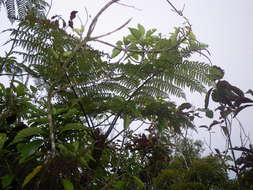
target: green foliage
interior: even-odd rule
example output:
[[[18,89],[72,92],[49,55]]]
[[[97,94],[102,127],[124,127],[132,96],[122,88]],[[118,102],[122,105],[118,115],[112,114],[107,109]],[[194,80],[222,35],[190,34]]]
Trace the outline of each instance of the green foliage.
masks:
[[[45,9],[47,3],[40,1],[1,1],[0,5],[5,4],[10,18],[16,16],[15,7],[19,10],[19,25],[6,31],[11,32],[9,42],[13,47],[6,56],[0,59],[1,74],[10,76],[9,85],[0,84],[0,167],[1,189],[63,189],[67,190],[82,189],[143,189],[172,189],[176,190],[187,189],[226,189],[229,180],[227,176],[225,164],[221,158],[213,157],[201,158],[202,144],[181,136],[184,132],[191,129],[196,130],[194,123],[199,111],[204,111],[207,117],[213,118],[213,111],[208,109],[209,97],[223,103],[229,98],[221,91],[223,72],[217,67],[212,67],[208,64],[191,60],[191,55],[205,50],[207,46],[197,41],[196,37],[191,30],[190,26],[178,27],[168,36],[156,33],[156,29],[146,29],[139,23],[136,28],[129,28],[129,34],[114,45],[101,41],[114,47],[110,55],[95,48],[91,44],[95,41],[100,42],[98,38],[91,35],[97,19],[93,20],[88,30],[87,36],[84,35],[84,25],[79,30],[73,27],[77,12],[72,10],[68,23],[59,16],[53,16],[50,20],[44,16],[38,17],[37,13]],[[185,98],[184,88],[188,88],[194,92],[204,93],[206,85],[215,85],[208,93],[204,109],[196,109],[188,102],[178,105],[169,99],[174,96]],[[241,91],[228,84],[228,91],[240,96]],[[247,99],[233,100],[228,101],[239,106]],[[22,2],[29,7],[24,10]],[[135,130],[134,127],[140,123],[140,127]],[[67,31],[69,27],[73,33]],[[31,11],[30,7],[36,12]]]
[[[25,129],[24,129],[20,131],[19,132],[15,137],[12,143],[15,144],[13,143],[17,143],[23,141],[28,137],[34,136],[38,136],[42,134],[43,134],[43,130],[39,128],[27,128]]]
[[[63,179],[62,181],[64,188],[64,190],[74,190],[74,187],[72,183],[70,183],[72,182],[66,179]]]

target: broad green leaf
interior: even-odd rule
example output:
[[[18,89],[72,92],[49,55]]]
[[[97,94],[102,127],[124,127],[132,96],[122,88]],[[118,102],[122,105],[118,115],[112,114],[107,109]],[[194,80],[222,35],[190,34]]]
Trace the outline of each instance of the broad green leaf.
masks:
[[[145,186],[141,180],[142,179],[137,178],[139,177],[133,176],[133,178],[135,182],[141,189],[145,189]]]
[[[58,144],[57,146],[59,149],[61,153],[61,154],[66,155],[72,154],[71,153],[68,149],[67,147],[62,144]]]
[[[37,165],[37,167],[33,169],[33,171],[28,174],[25,178],[22,185],[22,187],[23,189],[25,185],[26,186],[31,180],[33,178],[41,171],[42,167],[40,164],[38,167]]]
[[[131,33],[135,38],[136,40],[140,40],[140,39],[142,35],[140,31],[134,28],[129,28],[129,29]]]
[[[128,45],[131,41],[128,39],[130,38],[124,37],[123,38],[124,45]]]
[[[0,150],[3,148],[4,144],[5,143],[7,139],[7,135],[4,133],[0,133]]]
[[[119,41],[116,42],[117,47],[121,47],[123,44],[123,42],[119,40]]]
[[[156,29],[151,29],[146,32],[146,37],[151,37],[152,35],[152,34],[156,32]]]
[[[36,152],[43,142],[42,140],[36,140],[31,142],[30,142],[22,146],[23,147],[19,150],[23,159],[25,159],[30,156]]]
[[[70,123],[68,124],[64,125],[66,126],[59,127],[60,134],[61,133],[62,133],[66,131],[73,131],[71,130],[76,131],[80,131],[85,130],[85,127],[79,123]]]
[[[117,48],[114,48],[112,52],[111,58],[112,57],[113,58],[117,56],[121,53],[121,50]]]
[[[31,124],[31,128],[36,127],[41,124],[47,124],[48,122],[48,118],[46,117],[41,117],[36,119],[32,119],[30,121],[29,119],[28,124]],[[40,113],[40,116],[45,115],[45,111],[44,113],[43,110],[39,110],[35,108],[35,110],[37,113],[35,114],[39,115]]]
[[[145,28],[140,24],[137,25],[137,26],[141,34],[141,36],[144,36],[145,32]]]
[[[1,180],[2,188],[5,188],[11,184],[14,178],[14,175],[10,174],[8,174],[3,176],[2,175]]]
[[[64,185],[64,190],[74,190],[74,187],[71,181],[67,179],[63,179],[62,181],[63,187]]]
[[[10,144],[12,144],[22,141],[26,139],[26,137],[34,136],[38,136],[44,133],[44,132],[41,128],[37,128],[33,127],[34,128],[26,128],[20,131],[15,137],[12,143]]]

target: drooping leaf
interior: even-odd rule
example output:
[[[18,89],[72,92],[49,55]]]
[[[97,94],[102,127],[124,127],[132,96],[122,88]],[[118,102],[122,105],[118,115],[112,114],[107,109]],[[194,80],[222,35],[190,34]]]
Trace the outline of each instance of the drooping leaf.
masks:
[[[63,179],[62,181],[63,187],[64,185],[64,190],[74,190],[74,186],[71,181],[67,179]]]
[[[206,94],[205,99],[205,109],[208,109],[209,102],[211,93],[213,89],[212,87],[211,90],[210,88]]]
[[[182,103],[178,108],[179,111],[183,111],[185,109],[189,109],[193,106],[189,103]]]
[[[243,106],[242,106],[236,109],[234,113],[234,117],[233,115],[234,119],[239,113],[240,112],[246,108],[252,106],[253,106],[253,105],[245,105]]]
[[[214,120],[209,126],[208,128],[209,132],[212,128],[214,126],[223,122],[221,121]]]
[[[135,182],[139,187],[139,188],[144,189],[145,189],[145,186],[141,179],[135,176],[132,176]]]
[[[225,126],[221,126],[222,130],[224,134],[224,135],[228,137],[230,135],[227,127]]]
[[[220,150],[216,148],[214,149],[218,155],[221,155]]]
[[[208,126],[206,125],[202,125],[198,127],[200,128],[204,128],[208,129]]]
[[[42,167],[43,166],[39,165],[37,167],[33,169],[33,171],[28,174],[25,178],[22,185],[22,188],[24,188],[36,175],[41,171]]]

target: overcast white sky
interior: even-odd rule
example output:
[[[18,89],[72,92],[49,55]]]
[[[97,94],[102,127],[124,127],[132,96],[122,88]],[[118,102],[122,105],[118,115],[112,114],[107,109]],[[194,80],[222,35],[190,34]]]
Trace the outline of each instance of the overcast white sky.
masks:
[[[249,89],[253,89],[252,65],[253,43],[253,10],[253,0],[245,0],[241,1],[237,0],[170,0],[180,10],[185,4],[184,14],[190,21],[193,26],[193,30],[199,40],[209,45],[209,49],[211,53],[210,57],[213,63],[223,68],[226,74],[225,78],[231,83],[238,86],[245,91]],[[121,2],[127,4],[132,5],[139,9],[127,8],[116,4],[106,11],[99,21],[96,29],[94,35],[98,34],[102,34],[112,30],[119,26],[129,18],[134,18],[128,26],[134,26],[138,23],[142,24],[145,28],[156,28],[160,32],[164,34],[171,32],[174,26],[181,26],[183,22],[176,14],[172,12],[166,0],[122,0]],[[79,15],[85,23],[85,13],[84,8],[86,7],[90,15],[93,16],[109,0],[53,0],[53,6],[49,15],[59,14],[68,19],[69,13],[73,10],[79,11]],[[247,131],[251,132],[252,139],[253,130],[251,126],[253,123],[253,108],[250,108],[242,113],[239,117],[244,126]],[[127,28],[103,40],[115,42],[128,32]],[[3,10],[0,13],[0,32],[11,25],[4,17]],[[198,105],[203,104],[203,99],[195,95],[188,95],[190,102]],[[213,145],[217,147],[223,142],[216,134],[213,138]],[[0,42],[1,44],[8,38],[4,34],[0,34]],[[238,143],[238,129],[232,136]],[[0,55],[3,55],[4,48],[0,46]]]

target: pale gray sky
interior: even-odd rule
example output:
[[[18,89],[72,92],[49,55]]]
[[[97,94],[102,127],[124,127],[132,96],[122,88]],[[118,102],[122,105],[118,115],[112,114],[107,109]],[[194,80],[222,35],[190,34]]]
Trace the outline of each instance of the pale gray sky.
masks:
[[[253,69],[251,56],[253,52],[253,24],[252,20],[253,16],[253,0],[242,0],[244,1],[235,0],[170,0],[180,10],[185,4],[184,14],[190,21],[193,26],[193,30],[199,40],[209,45],[209,49],[211,53],[210,57],[213,63],[223,68],[226,74],[225,79],[244,90],[253,89],[253,78],[251,74]],[[174,26],[182,26],[183,20],[173,13],[166,0],[122,0],[121,2],[127,4],[132,5],[141,10],[115,5],[106,11],[99,21],[96,29],[94,35],[99,34],[103,34],[116,28],[128,19],[133,18],[129,26],[134,26],[138,23],[142,24],[145,28],[156,28],[160,32],[164,34],[171,32]],[[77,10],[81,18],[85,23],[85,6],[92,17],[108,0],[53,0],[53,6],[51,10],[50,15],[60,14],[67,20],[71,10]],[[251,132],[252,139],[253,130],[251,126],[253,123],[253,107],[243,111],[239,117],[247,132]],[[106,41],[115,42],[128,32],[127,28],[104,39]],[[0,32],[11,25],[4,17],[3,10],[0,13]],[[189,94],[189,100],[194,104],[199,105],[203,105],[203,97],[194,94],[194,96]],[[213,137],[213,145],[217,147],[222,143],[222,138],[216,133]],[[238,125],[235,126],[233,137],[239,143]],[[2,44],[8,37],[0,33],[0,43]],[[0,46],[0,55],[3,55],[4,48]],[[202,139],[207,133],[199,134]]]

